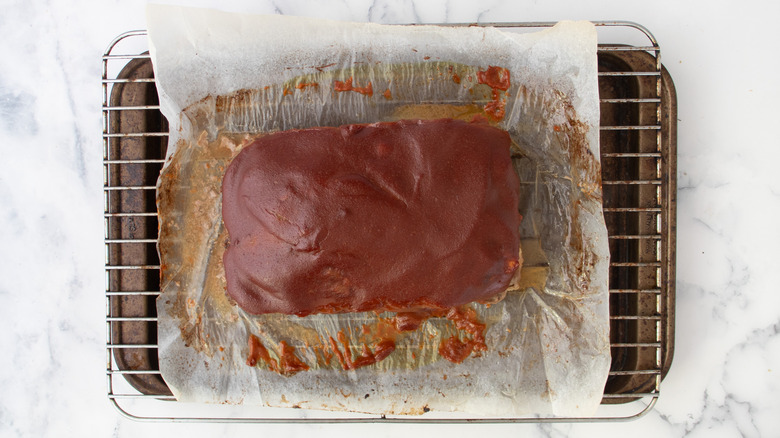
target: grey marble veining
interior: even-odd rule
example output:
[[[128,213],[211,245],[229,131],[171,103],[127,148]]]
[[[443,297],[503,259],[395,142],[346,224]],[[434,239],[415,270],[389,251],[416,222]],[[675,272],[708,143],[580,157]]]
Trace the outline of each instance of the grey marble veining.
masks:
[[[59,1],[5,2],[0,13],[0,192],[0,333],[0,436],[212,436],[216,435],[353,436],[443,435],[447,436],[512,435],[553,437],[630,436],[634,437],[685,436],[693,437],[778,436],[780,428],[780,280],[777,251],[780,240],[780,179],[775,176],[780,154],[780,138],[776,133],[780,84],[776,79],[780,58],[772,55],[777,38],[774,28],[780,6],[752,0],[731,8],[700,1],[685,4],[664,0],[649,8],[626,2],[591,3],[564,1],[554,4],[531,1],[330,1],[240,1],[224,7],[234,10],[316,16],[336,19],[390,23],[557,20],[562,19],[627,19],[645,24],[660,41],[664,62],[676,82],[679,104],[678,241],[676,347],[671,371],[663,382],[659,403],[643,418],[627,423],[460,426],[326,426],[154,424],[129,421],[117,413],[106,398],[102,196],[100,55],[118,33],[144,27],[144,2]],[[194,5],[217,6],[220,2],[201,0]]]

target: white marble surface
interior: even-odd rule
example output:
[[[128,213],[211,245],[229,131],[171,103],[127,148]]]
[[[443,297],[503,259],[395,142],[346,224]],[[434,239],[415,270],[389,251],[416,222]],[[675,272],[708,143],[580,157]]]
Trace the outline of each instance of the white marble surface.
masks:
[[[638,21],[648,27],[660,41],[664,61],[676,83],[679,101],[678,244],[676,349],[671,370],[662,385],[661,397],[655,409],[641,419],[627,423],[475,426],[332,425],[290,426],[163,424],[133,422],[118,415],[105,396],[105,315],[102,230],[102,204],[100,56],[110,40],[121,32],[144,27],[144,1],[12,1],[2,1],[0,53],[0,242],[0,356],[0,436],[201,436],[282,433],[286,436],[430,435],[470,436],[488,434],[539,436],[778,436],[780,428],[780,302],[777,247],[780,242],[780,182],[774,175],[780,155],[780,140],[775,129],[780,118],[776,19],[780,16],[780,4],[752,0],[730,5],[699,0],[685,4],[665,0],[646,6],[611,0],[596,6],[576,1],[389,1],[349,0],[324,4],[316,1],[264,1],[233,3],[229,9],[381,22],[525,21],[571,19],[618,19]],[[220,2],[198,1],[201,6]]]

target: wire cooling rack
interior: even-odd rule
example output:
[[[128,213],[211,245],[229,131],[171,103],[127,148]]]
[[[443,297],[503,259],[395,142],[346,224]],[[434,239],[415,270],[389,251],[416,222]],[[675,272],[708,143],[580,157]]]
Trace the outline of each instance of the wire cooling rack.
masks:
[[[603,209],[608,228],[610,252],[610,311],[612,363],[601,406],[595,416],[584,418],[535,417],[483,418],[432,413],[412,417],[356,414],[253,407],[189,404],[176,402],[160,374],[157,361],[155,298],[159,295],[159,260],[156,250],[157,236],[156,181],[163,164],[167,145],[167,123],[160,112],[144,30],[124,33],[111,42],[102,58],[104,205],[104,239],[106,251],[106,372],[108,397],[121,414],[133,419],[159,421],[278,423],[498,423],[614,421],[635,419],[650,411],[659,397],[662,378],[670,367],[674,345],[674,323],[676,223],[676,96],[671,79],[661,63],[659,44],[648,30],[632,22],[595,22],[599,33],[599,79],[601,114],[600,138],[604,200]],[[555,23],[480,23],[522,33],[551,26]]]

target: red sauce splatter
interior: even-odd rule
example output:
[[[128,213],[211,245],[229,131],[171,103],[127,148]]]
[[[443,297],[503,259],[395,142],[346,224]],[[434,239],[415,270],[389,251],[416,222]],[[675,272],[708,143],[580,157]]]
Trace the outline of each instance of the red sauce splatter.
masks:
[[[383,360],[395,350],[395,341],[392,339],[380,339],[373,344],[373,352],[367,343],[362,344],[362,350],[360,355],[353,359],[349,346],[349,341],[345,333],[340,330],[337,335],[338,343],[333,337],[329,337],[329,341],[330,347],[344,370],[352,370],[377,363]]]
[[[336,65],[336,63],[332,63],[323,65],[319,66],[315,66],[314,68],[318,71],[321,72],[326,68]]]
[[[396,338],[399,333],[417,330],[424,321],[431,317],[446,316],[467,339],[462,340],[460,336],[453,336],[442,341],[439,347],[439,355],[452,362],[460,363],[474,353],[486,350],[484,334],[486,326],[479,321],[475,310],[467,305],[446,310],[433,310],[410,312],[400,312],[391,318],[379,320],[372,333],[366,333],[366,328],[362,329],[363,335],[372,335],[373,340],[362,342],[360,354],[354,357],[350,347],[350,340],[342,329],[337,334],[337,340],[329,335],[327,344],[314,349],[318,362],[329,363],[334,356],[344,370],[353,370],[380,362],[396,350]],[[269,369],[280,374],[288,376],[309,369],[309,366],[296,356],[295,349],[284,341],[279,342],[279,360],[272,358],[268,351],[255,335],[249,335],[249,353],[246,363],[250,366],[256,366],[261,360],[266,363]],[[413,352],[412,357],[417,358]]]
[[[473,308],[466,306],[458,308],[452,308],[447,314],[447,318],[455,323],[456,327],[460,330],[462,330],[471,335],[474,342],[476,342],[475,349],[479,351],[483,351],[487,348],[485,344],[484,333],[486,326],[478,320],[476,312]]]
[[[430,312],[399,312],[391,320],[394,327],[398,332],[404,332],[417,330],[423,321],[432,316]]]
[[[454,70],[453,66],[449,66],[448,68],[448,72],[451,74],[453,82],[457,84],[459,84],[461,83],[461,79],[459,75],[452,70]]]
[[[562,130],[561,126],[559,125],[554,125],[553,128],[554,131],[557,132],[561,132]]]
[[[494,89],[507,90],[510,86],[510,71],[502,67],[490,66],[486,71],[477,71],[478,83],[485,84]]]
[[[439,354],[446,359],[454,363],[461,363],[471,354],[474,348],[474,341],[462,341],[454,336],[442,341],[439,348]]]
[[[307,87],[311,87],[318,88],[319,86],[320,85],[316,82],[312,82],[310,83],[300,83],[296,84],[295,88],[301,90]]]
[[[331,337],[329,339],[330,347],[344,370],[351,370],[377,363],[385,358],[395,350],[395,339],[399,333],[417,330],[424,321],[431,317],[439,317],[444,316],[455,324],[456,328],[468,337],[462,341],[459,336],[453,336],[442,341],[438,351],[442,357],[455,363],[460,363],[473,353],[478,353],[487,349],[484,336],[486,326],[479,321],[475,310],[467,305],[446,310],[431,310],[412,312],[400,312],[393,317],[379,322],[376,328],[376,340],[373,344],[373,352],[367,343],[362,344],[361,354],[354,358],[350,352],[349,341],[344,331],[338,331],[338,342]]]
[[[340,350],[336,342],[333,338],[329,336],[328,340],[332,351],[341,365],[343,369],[349,369],[346,361],[344,355]],[[343,334],[340,331],[339,334]]]
[[[279,345],[279,361],[271,358],[268,351],[258,338],[254,335],[250,334],[248,341],[250,351],[246,363],[250,366],[256,366],[259,360],[263,361],[268,365],[269,369],[283,375],[292,375],[301,371],[307,370],[310,368],[296,356],[294,347],[288,345],[285,341],[281,341]]]
[[[329,336],[328,343],[331,350],[343,369],[352,370],[380,362],[392,353],[396,348],[395,340],[398,334],[417,330],[424,321],[431,317],[439,317],[444,316],[453,321],[458,329],[471,336],[470,340],[464,342],[455,337],[444,341],[440,349],[440,354],[448,360],[462,362],[474,351],[484,350],[484,333],[485,326],[478,321],[474,310],[466,306],[462,308],[454,308],[447,310],[432,310],[409,312],[399,312],[394,317],[380,320],[374,328],[373,336],[374,342],[362,342],[360,355],[353,357],[350,348],[350,342],[344,330],[338,332],[337,340]],[[458,345],[459,341],[465,345]],[[362,330],[363,335],[367,334]]]
[[[373,96],[373,87],[370,81],[367,86],[363,87],[359,87],[353,86],[353,78],[351,77],[344,81],[334,81],[334,90],[341,92],[348,91],[352,91],[369,96]]]
[[[503,119],[505,115],[505,110],[506,100],[500,98],[500,94],[497,89],[492,89],[492,95],[493,99],[485,105],[484,109],[488,116],[494,120],[499,121]]]
[[[492,100],[485,105],[484,109],[490,118],[496,121],[502,120],[505,116],[505,111],[506,99],[502,99],[499,90],[506,91],[511,86],[510,77],[510,71],[502,67],[490,66],[486,71],[477,71],[478,83],[487,85],[492,88]]]
[[[256,366],[259,359],[261,359],[270,365],[272,361],[276,365],[275,361],[271,359],[269,354],[267,350],[264,346],[256,336],[252,334],[250,334],[248,342],[249,344],[249,354],[246,363],[250,366]]]
[[[294,347],[288,345],[285,341],[281,341],[279,345],[280,354],[279,369],[277,372],[284,375],[291,375],[300,371],[304,371],[310,368],[296,356]]]
[[[428,60],[432,57],[429,56],[426,56],[422,59],[427,60]]]
[[[349,347],[349,341],[342,329],[337,334],[338,339],[344,349],[343,359],[344,361],[343,365],[347,365],[345,369],[355,369],[351,354]]]
[[[455,363],[460,363],[473,353],[487,350],[484,337],[485,325],[478,321],[476,313],[472,308],[464,306],[460,308],[451,308],[446,317],[455,323],[457,328],[471,335],[471,339],[465,341],[456,336],[451,337],[441,342],[439,349],[439,354],[446,359]]]
[[[383,340],[374,345],[374,350],[372,353],[367,345],[363,343],[361,356],[354,359],[352,363],[354,369],[380,362],[392,353],[395,349],[395,342],[392,340]]]
[[[386,99],[390,100],[392,99],[392,95],[390,90],[389,89],[385,89],[387,90],[383,93],[383,95]]]
[[[293,90],[292,90],[289,88],[285,87],[283,90],[283,96],[289,95],[293,94]]]

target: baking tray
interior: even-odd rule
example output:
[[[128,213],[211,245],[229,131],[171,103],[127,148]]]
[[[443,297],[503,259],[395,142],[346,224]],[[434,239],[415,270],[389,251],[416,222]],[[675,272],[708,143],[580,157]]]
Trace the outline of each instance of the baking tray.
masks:
[[[144,31],[123,33],[112,42],[103,58],[103,112],[107,327],[107,374],[109,398],[122,414],[135,419],[148,419],[271,422],[285,421],[330,422],[336,421],[359,422],[416,421],[455,422],[592,421],[637,418],[650,410],[660,395],[660,385],[671,364],[674,347],[675,257],[676,241],[676,93],[670,76],[660,61],[660,48],[650,33],[640,25],[626,22],[595,22],[599,29],[632,31],[647,39],[647,44],[600,43],[598,57],[601,110],[600,142],[604,199],[603,208],[608,230],[610,253],[610,313],[612,362],[601,405],[637,403],[630,413],[620,410],[588,418],[448,418],[367,416],[290,418],[274,416],[215,416],[167,415],[154,408],[154,414],[137,414],[128,409],[128,400],[149,399],[161,404],[163,412],[173,398],[158,369],[155,298],[159,295],[159,260],[156,248],[158,227],[154,189],[167,149],[167,122],[160,112],[149,54],[134,54],[135,47],[146,44]],[[493,23],[489,25],[523,31],[550,26],[555,23]],[[123,389],[117,379],[122,379],[130,386]]]

